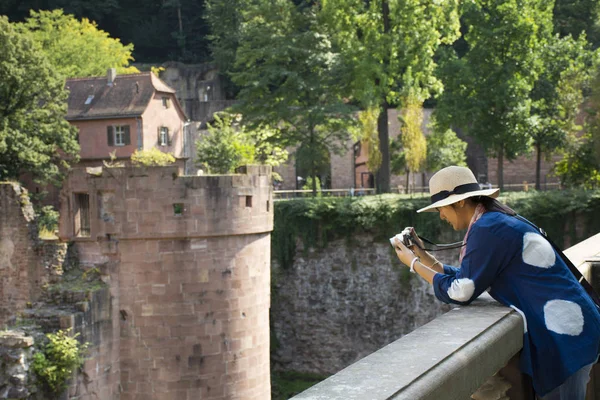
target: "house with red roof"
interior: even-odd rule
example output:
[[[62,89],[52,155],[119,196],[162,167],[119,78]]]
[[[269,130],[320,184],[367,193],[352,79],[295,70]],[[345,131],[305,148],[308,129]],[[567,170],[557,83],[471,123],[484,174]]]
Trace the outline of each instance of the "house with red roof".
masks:
[[[135,150],[147,150],[155,147],[164,152],[173,154],[181,167],[189,156],[185,154],[187,134],[187,117],[175,95],[175,90],[167,85],[152,72],[124,75],[117,75],[116,69],[109,69],[106,76],[67,79],[66,87],[69,92],[67,120],[79,129],[80,164],[85,166],[102,165],[102,160],[109,160],[111,152],[119,159],[129,159]]]

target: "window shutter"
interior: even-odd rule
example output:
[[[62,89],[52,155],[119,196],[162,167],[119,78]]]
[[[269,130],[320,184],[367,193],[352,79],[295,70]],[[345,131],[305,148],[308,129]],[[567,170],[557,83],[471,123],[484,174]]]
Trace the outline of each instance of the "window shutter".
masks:
[[[169,131],[167,127],[167,145],[170,146],[172,145],[172,136]]]
[[[108,126],[107,129],[107,145],[110,146],[114,146],[114,141],[113,126]]]
[[[129,145],[131,144],[130,137],[130,127],[131,126],[128,125],[124,126],[124,139],[123,141],[124,145]]]
[[[166,104],[166,108],[169,108],[171,104],[171,99],[169,98],[167,98]]]
[[[161,128],[159,125],[157,128],[157,145],[160,146],[161,144]]]

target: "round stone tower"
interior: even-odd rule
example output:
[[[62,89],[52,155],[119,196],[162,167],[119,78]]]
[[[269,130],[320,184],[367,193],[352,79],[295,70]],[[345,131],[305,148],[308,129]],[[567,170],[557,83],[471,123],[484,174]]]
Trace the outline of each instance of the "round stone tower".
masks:
[[[83,170],[73,171],[63,189],[60,231],[62,238],[76,242],[81,262],[86,265],[99,267],[111,284],[113,322],[119,327],[118,350],[106,357],[99,357],[94,369],[118,368],[120,372],[119,387],[120,399],[204,399],[233,399],[264,400],[270,398],[269,341],[270,272],[270,233],[273,227],[271,172],[269,167],[247,166],[234,175],[210,176],[177,176],[177,168],[106,168],[91,174]]]

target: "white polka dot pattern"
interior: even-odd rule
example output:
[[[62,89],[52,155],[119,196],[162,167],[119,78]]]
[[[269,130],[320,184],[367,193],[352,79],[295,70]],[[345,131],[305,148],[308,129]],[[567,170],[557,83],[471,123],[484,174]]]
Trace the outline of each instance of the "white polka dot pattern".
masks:
[[[555,263],[556,255],[551,245],[544,237],[539,234],[531,232],[526,232],[523,238],[523,261],[527,264],[537,267],[544,268],[552,267]]]
[[[470,300],[473,295],[475,290],[475,286],[473,280],[466,278],[460,278],[453,281],[447,292],[450,298],[456,301],[464,302]]]
[[[546,303],[543,308],[545,321],[546,326],[548,330],[561,334],[576,336],[582,333],[584,324],[584,320],[581,308],[579,305],[573,302],[564,300],[551,300]]]

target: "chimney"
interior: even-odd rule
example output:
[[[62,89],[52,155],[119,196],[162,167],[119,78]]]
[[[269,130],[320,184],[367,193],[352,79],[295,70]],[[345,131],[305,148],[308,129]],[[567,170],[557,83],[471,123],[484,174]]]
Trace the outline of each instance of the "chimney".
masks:
[[[117,75],[116,68],[111,68],[107,70],[107,85],[109,86],[113,86],[116,75]]]

